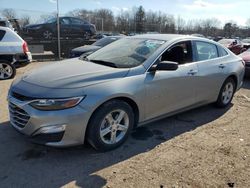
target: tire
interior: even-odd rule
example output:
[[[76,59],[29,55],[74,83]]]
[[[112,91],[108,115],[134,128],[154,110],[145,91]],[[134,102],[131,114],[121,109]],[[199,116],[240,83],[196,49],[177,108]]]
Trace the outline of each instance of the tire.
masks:
[[[104,152],[114,149],[118,147],[124,143],[128,137],[134,124],[134,114],[132,109],[130,105],[125,102],[121,100],[113,100],[105,103],[96,110],[92,116],[88,125],[87,132],[87,140],[96,150]]]
[[[216,102],[216,106],[220,108],[224,108],[228,106],[231,102],[233,98],[236,88],[236,84],[234,79],[230,77],[223,83],[223,84],[220,90],[220,92]]]
[[[11,79],[15,77],[16,73],[16,69],[14,65],[7,61],[3,60],[1,60],[0,63],[0,80],[2,80]]]

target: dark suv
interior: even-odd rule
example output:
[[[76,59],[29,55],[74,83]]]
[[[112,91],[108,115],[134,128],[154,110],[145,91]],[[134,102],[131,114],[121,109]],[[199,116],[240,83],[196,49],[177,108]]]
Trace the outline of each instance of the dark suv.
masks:
[[[96,29],[95,25],[91,24],[88,22],[84,20],[78,18],[72,17],[60,17],[60,36],[63,38],[88,38],[96,33]],[[52,39],[57,37],[57,18],[53,18],[42,24],[34,24],[28,25],[23,28],[23,35],[26,36],[34,38],[46,40],[48,39]]]

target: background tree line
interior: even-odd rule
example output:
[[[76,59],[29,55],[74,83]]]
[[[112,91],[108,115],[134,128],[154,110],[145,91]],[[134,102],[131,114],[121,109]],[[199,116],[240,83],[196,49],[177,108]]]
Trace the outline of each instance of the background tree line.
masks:
[[[246,23],[247,27],[239,27],[234,21],[230,21],[223,26],[221,26],[221,21],[215,18],[201,19],[194,19],[190,20],[184,19],[181,16],[175,17],[172,15],[159,11],[147,11],[141,6],[139,7],[135,7],[128,11],[121,10],[117,15],[114,15],[113,11],[109,9],[100,9],[94,10],[78,9],[71,11],[66,14],[68,16],[72,16],[87,20],[92,23],[95,24],[98,31],[109,32],[116,32],[128,34],[131,33],[140,33],[151,32],[168,33],[191,34],[198,33],[208,37],[209,36],[214,37],[218,36],[229,37],[229,38],[234,37],[250,37],[250,19],[248,19]],[[16,12],[12,9],[4,9],[0,11],[1,15],[9,19],[17,18]],[[18,18],[21,26],[27,25],[31,22],[31,18],[27,13]],[[40,16],[39,22],[43,22],[53,17],[55,17],[56,13],[46,14]]]

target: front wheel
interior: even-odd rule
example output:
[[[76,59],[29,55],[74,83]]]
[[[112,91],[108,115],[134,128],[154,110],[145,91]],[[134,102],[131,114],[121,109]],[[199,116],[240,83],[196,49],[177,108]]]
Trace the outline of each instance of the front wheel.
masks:
[[[216,102],[216,106],[222,108],[228,106],[231,102],[233,98],[236,88],[236,84],[233,78],[228,78],[223,84],[220,91],[218,98]]]
[[[0,80],[4,80],[13,78],[16,74],[16,67],[15,69],[14,65],[7,61],[2,60],[1,62],[0,60]]]
[[[100,107],[93,115],[89,123],[87,131],[87,138],[90,144],[97,150],[102,151],[106,151],[114,149],[120,146],[124,142],[125,142],[133,126],[134,122],[134,114],[132,109],[130,105],[123,101],[119,100],[113,100],[107,102]]]

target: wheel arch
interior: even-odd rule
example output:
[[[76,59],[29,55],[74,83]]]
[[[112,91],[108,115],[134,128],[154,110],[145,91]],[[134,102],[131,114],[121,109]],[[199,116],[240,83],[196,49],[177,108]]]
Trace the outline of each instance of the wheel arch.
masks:
[[[135,116],[134,119],[134,123],[133,128],[136,128],[139,120],[139,109],[137,103],[132,99],[126,96],[127,97],[122,96],[118,96],[107,100],[103,102],[96,108],[95,109],[92,113],[88,121],[85,133],[84,140],[85,140],[84,142],[86,141],[87,135],[86,135],[88,132],[89,124],[94,115],[96,111],[102,107],[102,105],[110,101],[115,100],[120,100],[125,102],[129,105],[130,105],[133,111]]]
[[[225,81],[230,78],[232,78],[235,82],[235,91],[238,87],[238,79],[236,75],[235,74],[231,74],[231,75],[227,77]]]

